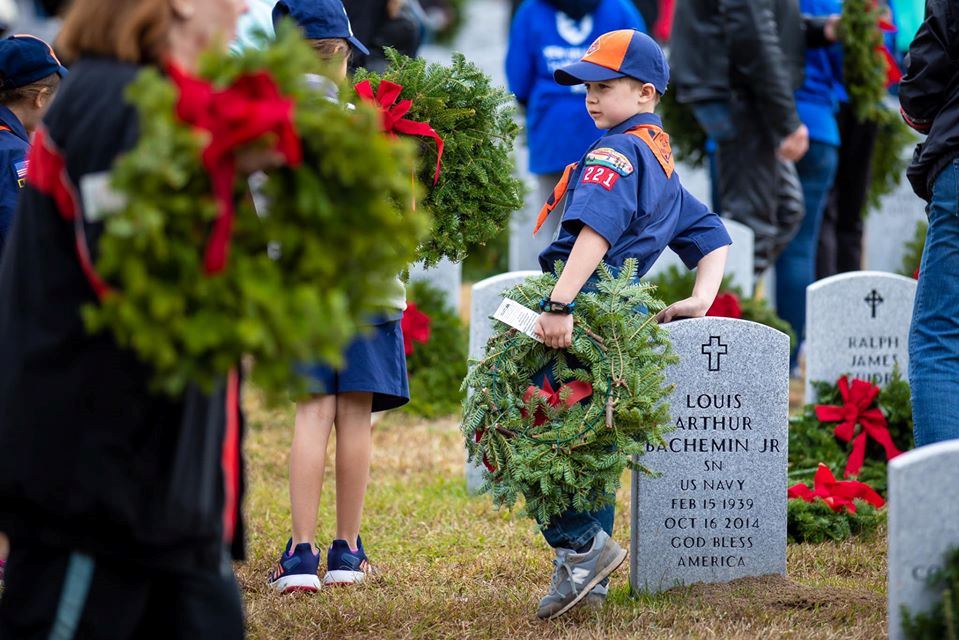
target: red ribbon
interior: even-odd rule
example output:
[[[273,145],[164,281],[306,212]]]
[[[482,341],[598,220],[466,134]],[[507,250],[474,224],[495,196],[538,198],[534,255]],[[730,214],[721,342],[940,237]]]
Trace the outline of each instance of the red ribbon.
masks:
[[[709,316],[724,317],[738,319],[742,318],[742,310],[739,298],[734,293],[728,292],[717,294],[713,303],[705,315]]]
[[[273,78],[264,71],[241,76],[230,86],[223,90],[217,90],[208,81],[191,76],[172,64],[166,69],[180,92],[175,113],[180,120],[209,133],[210,138],[202,154],[203,163],[210,176],[218,208],[218,214],[206,248],[204,261],[206,273],[210,275],[222,271],[226,265],[235,211],[233,192],[236,175],[235,150],[270,133],[276,138],[274,149],[284,157],[288,165],[294,167],[302,163],[302,148],[292,121],[293,101],[281,95]]]
[[[496,473],[496,467],[491,464],[485,454],[482,459],[484,465],[490,473]],[[479,443],[485,433],[485,429],[478,429],[475,434],[474,438],[476,443]]]
[[[401,321],[401,326],[404,342],[405,355],[410,356],[413,352],[413,341],[425,343],[429,340],[431,331],[431,318],[426,314],[418,309],[415,303],[407,302],[407,308],[403,314]]]
[[[566,407],[571,407],[582,400],[592,395],[593,389],[590,383],[579,381],[574,381],[561,386],[554,391],[547,377],[542,388],[531,385],[527,388],[523,398],[524,404],[528,404],[531,399],[535,396],[543,397],[551,408],[560,404],[563,391],[569,388],[569,393],[565,401]],[[548,422],[548,417],[541,407],[538,407],[534,418],[534,426],[539,426]],[[521,415],[527,418],[527,411],[523,408]]]
[[[877,508],[885,506],[885,501],[878,493],[865,483],[857,481],[837,481],[828,467],[821,462],[814,477],[814,486],[811,490],[807,485],[800,483],[789,487],[787,494],[789,499],[801,499],[807,502],[813,502],[818,498],[824,501],[834,512],[838,512],[844,508],[850,513],[856,513],[855,499],[862,499]]]
[[[817,417],[821,422],[839,422],[834,431],[835,436],[845,442],[853,441],[853,447],[847,462],[844,477],[857,475],[861,469],[865,456],[867,441],[870,436],[885,448],[887,460],[891,460],[902,453],[896,447],[889,432],[886,420],[880,409],[872,406],[880,391],[879,386],[855,378],[850,386],[847,375],[838,380],[838,385],[844,404],[840,406],[818,405],[814,409]],[[856,425],[862,426],[856,436]]]
[[[375,96],[370,81],[366,80],[355,85],[355,90],[361,98],[377,107],[382,119],[382,130],[393,137],[399,134],[431,137],[437,144],[437,160],[433,185],[437,183],[440,175],[442,158],[444,149],[444,142],[437,132],[425,122],[417,122],[404,118],[412,106],[412,100],[398,100],[403,88],[401,85],[385,80],[380,81]]]

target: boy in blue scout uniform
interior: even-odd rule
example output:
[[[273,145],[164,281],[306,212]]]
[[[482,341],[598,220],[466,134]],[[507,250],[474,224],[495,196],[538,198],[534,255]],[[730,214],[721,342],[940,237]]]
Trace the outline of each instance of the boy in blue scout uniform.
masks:
[[[597,127],[608,131],[592,145],[580,162],[569,165],[541,212],[537,229],[564,197],[566,202],[557,239],[539,255],[543,271],[552,271],[556,259],[567,263],[549,298],[542,301],[536,331],[550,348],[568,348],[572,342],[572,302],[583,287],[589,287],[600,260],[617,269],[630,257],[639,260],[639,273],[643,275],[668,245],[691,268],[698,268],[692,297],[673,303],[656,317],[660,323],[676,318],[705,316],[721,284],[730,238],[720,218],[685,190],[675,173],[669,140],[654,109],[668,85],[669,71],[663,51],[649,36],[634,30],[619,30],[599,36],[580,61],[555,71],[554,79],[561,84],[586,84],[586,108]],[[545,524],[543,535],[556,552],[555,571],[549,593],[540,601],[538,617],[551,619],[560,616],[585,599],[600,605],[605,599],[607,578],[626,559],[626,551],[612,540],[613,505],[596,513],[568,512]]]
[[[0,40],[0,255],[2,255],[4,240],[9,234],[20,191],[25,185],[27,169],[27,153],[30,143],[30,134],[40,123],[52,101],[61,79],[66,73],[50,46],[41,40],[30,35],[19,35]]]

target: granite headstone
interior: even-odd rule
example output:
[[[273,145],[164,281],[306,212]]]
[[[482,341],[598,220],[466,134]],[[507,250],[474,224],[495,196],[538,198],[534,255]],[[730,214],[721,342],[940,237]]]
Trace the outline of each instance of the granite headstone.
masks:
[[[725,270],[734,285],[740,287],[747,296],[752,296],[754,288],[754,233],[749,227],[733,220],[723,219],[725,225],[733,243],[730,247]],[[685,272],[686,268],[681,259],[670,249],[666,249],[656,261],[644,277],[650,280],[674,265]]]
[[[905,377],[908,365],[908,336],[916,288],[915,280],[891,273],[863,271],[840,274],[819,281],[807,287],[806,326],[806,377],[805,396],[807,403],[815,400],[812,382],[819,381],[834,383],[840,376],[847,374],[882,386],[888,382],[896,365]]]
[[[425,281],[443,293],[447,306],[458,315],[461,302],[462,270],[462,263],[455,263],[445,258],[436,265],[429,269],[424,269],[422,263],[417,263],[410,267],[410,281]]]
[[[637,461],[662,475],[655,478],[634,471],[632,485],[630,576],[633,591],[656,593],[676,586],[702,582],[724,582],[743,577],[786,573],[786,482],[788,431],[789,340],[786,335],[765,325],[725,318],[700,318],[667,324],[679,362],[667,369],[667,380],[676,386],[670,398],[673,430],[665,435],[665,445],[647,445],[647,453]]]
[[[863,268],[876,271],[897,272],[901,269],[907,241],[913,239],[917,222],[926,220],[925,203],[914,193],[908,180],[903,176],[899,184],[893,191],[882,198],[878,209],[869,211],[864,222],[864,263]],[[909,145],[906,161],[911,159],[913,147]]]
[[[492,334],[492,322],[491,317],[496,311],[502,301],[504,291],[522,282],[531,276],[541,275],[540,271],[530,270],[504,273],[483,280],[473,285],[470,308],[470,328],[469,355],[470,359],[478,359],[483,357],[486,345]],[[466,462],[467,489],[474,494],[482,484],[483,466]]]
[[[921,447],[896,457],[888,465],[889,486],[888,499],[888,608],[890,640],[905,639],[901,626],[903,605],[913,614],[926,611],[941,594],[928,586],[928,576],[941,566],[947,551],[959,545],[959,502],[955,498],[955,488],[959,483],[959,439]]]

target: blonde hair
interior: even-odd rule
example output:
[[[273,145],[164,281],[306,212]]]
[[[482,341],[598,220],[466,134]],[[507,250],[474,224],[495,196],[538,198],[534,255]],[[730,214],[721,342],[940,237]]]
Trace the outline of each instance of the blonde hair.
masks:
[[[173,10],[168,0],[74,0],[67,13],[57,44],[67,58],[75,59],[83,55],[104,56],[127,62],[140,64],[160,62],[167,52],[169,35],[173,22]]]
[[[55,73],[27,85],[20,87],[8,89],[0,89],[0,105],[8,106],[17,104],[27,100],[32,99],[45,90],[49,90],[51,94],[56,92],[60,84],[60,76]],[[2,74],[0,74],[0,79],[2,79]]]
[[[315,49],[321,59],[328,60],[346,58],[348,62],[351,55],[351,48],[347,40],[342,38],[324,38],[320,39],[307,39],[308,43]]]

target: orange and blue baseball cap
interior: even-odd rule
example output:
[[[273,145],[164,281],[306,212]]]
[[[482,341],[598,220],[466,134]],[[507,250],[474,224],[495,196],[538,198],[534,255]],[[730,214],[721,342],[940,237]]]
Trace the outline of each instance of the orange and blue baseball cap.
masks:
[[[625,29],[606,33],[598,37],[589,48],[581,60],[554,71],[554,78],[557,83],[568,86],[590,82],[599,82],[624,77],[631,77],[644,83],[651,83],[660,94],[665,94],[669,79],[669,67],[664,53],[659,45],[649,36],[635,29]]]
[[[35,36],[27,35],[14,35],[0,41],[0,89],[15,89],[29,85],[57,73],[61,78],[67,76],[67,69],[63,67],[50,45]]]
[[[275,6],[272,13],[273,22],[275,27],[282,18],[288,16],[292,18],[300,28],[307,39],[316,39],[339,38],[346,40],[364,55],[368,55],[369,51],[358,38],[354,36],[349,18],[345,8],[341,0],[280,0]]]

